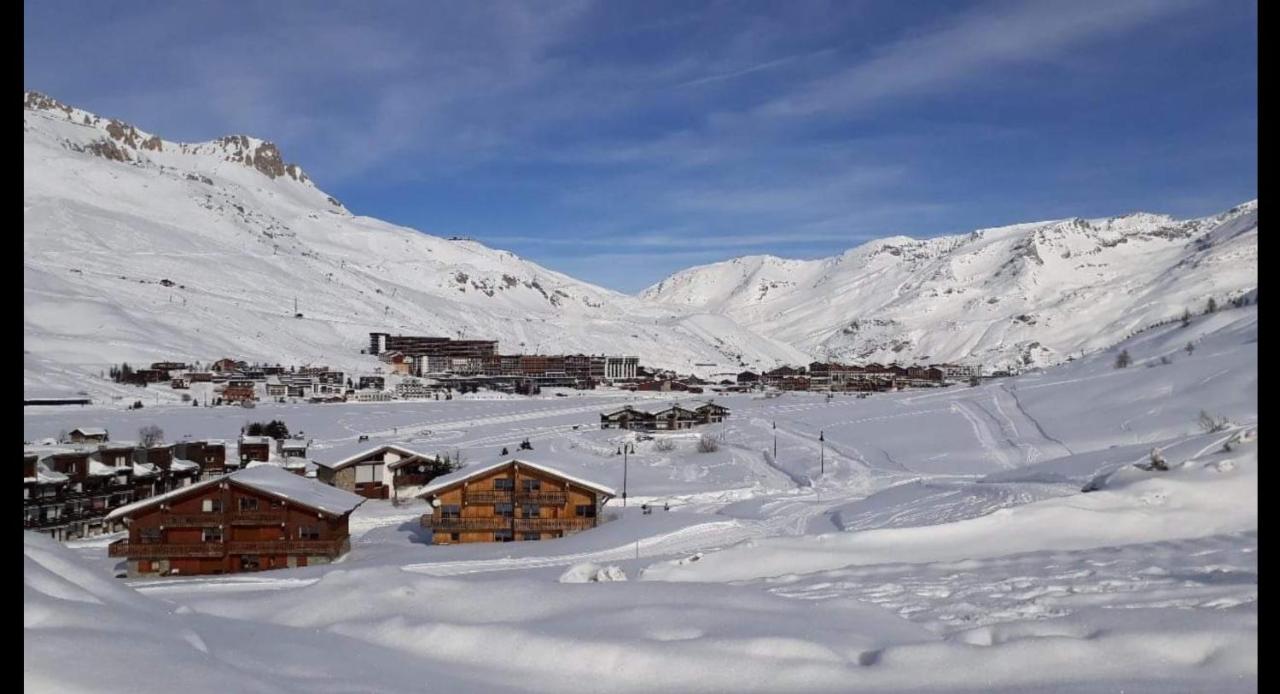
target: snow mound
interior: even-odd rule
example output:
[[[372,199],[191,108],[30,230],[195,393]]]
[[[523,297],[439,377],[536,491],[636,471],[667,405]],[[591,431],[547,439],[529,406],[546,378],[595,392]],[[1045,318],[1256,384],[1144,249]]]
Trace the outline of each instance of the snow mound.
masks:
[[[627,580],[626,574],[620,567],[613,565],[602,567],[589,562],[573,565],[558,578],[560,583],[614,582]]]

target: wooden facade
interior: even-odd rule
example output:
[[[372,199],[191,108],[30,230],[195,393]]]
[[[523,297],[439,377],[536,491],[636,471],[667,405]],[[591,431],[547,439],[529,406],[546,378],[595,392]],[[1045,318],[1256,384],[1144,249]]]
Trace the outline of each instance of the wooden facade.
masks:
[[[723,421],[730,413],[729,408],[711,403],[706,403],[694,408],[683,407],[676,405],[657,412],[650,412],[637,409],[629,405],[617,410],[601,414],[601,429],[614,428],[645,431],[676,430],[688,429],[695,426]]]
[[[344,503],[340,509],[322,510],[272,492],[271,488],[254,483],[253,479],[265,479],[261,468],[234,473],[118,511],[129,527],[129,539],[116,541],[109,546],[109,556],[127,559],[129,575],[193,575],[234,573],[305,566],[332,561],[350,549],[348,517],[360,500]],[[266,475],[284,475],[298,479],[283,470],[268,467]],[[302,484],[318,484],[303,480]]]
[[[415,481],[416,468],[400,466],[396,464],[411,458],[425,459],[434,457],[401,446],[383,445],[335,462],[317,462],[316,477],[317,481],[369,498],[384,499],[392,497],[398,485],[403,487],[422,483]]]
[[[477,542],[528,541],[557,538],[596,526],[603,506],[614,493],[608,488],[567,477],[550,468],[518,460],[511,460],[458,477],[449,482],[432,484],[422,495],[433,507],[433,512],[422,517],[422,526],[430,530],[434,545]]]

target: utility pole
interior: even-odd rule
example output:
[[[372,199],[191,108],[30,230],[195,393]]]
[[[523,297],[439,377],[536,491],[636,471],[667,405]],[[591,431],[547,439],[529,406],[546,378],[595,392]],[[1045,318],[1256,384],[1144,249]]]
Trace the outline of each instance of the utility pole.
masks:
[[[624,509],[627,505],[627,479],[628,457],[628,445],[624,442],[622,449],[624,460],[624,479],[622,495]]]
[[[775,420],[772,425],[773,433],[773,456],[775,465],[777,461],[777,443],[776,424]]]
[[[825,473],[825,443],[824,434],[820,429],[820,435],[819,439],[820,443],[820,477]]]

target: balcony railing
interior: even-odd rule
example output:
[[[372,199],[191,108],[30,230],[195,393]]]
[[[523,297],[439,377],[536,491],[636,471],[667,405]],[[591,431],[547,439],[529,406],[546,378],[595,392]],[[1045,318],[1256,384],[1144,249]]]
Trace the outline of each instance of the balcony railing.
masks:
[[[264,524],[264,523],[275,524],[285,523],[286,519],[285,513],[281,511],[266,511],[252,512],[247,511],[243,512],[233,512],[230,516],[230,524],[235,525]]]
[[[280,541],[233,541],[227,544],[228,554],[323,554],[333,556],[340,554],[344,548],[344,540],[284,540]]]
[[[219,513],[209,513],[205,514],[161,514],[159,524],[166,527],[216,527],[223,524],[223,515]]]
[[[516,531],[544,531],[567,530],[582,530],[594,527],[594,518],[575,518],[517,518],[515,527]]]
[[[499,517],[487,518],[473,518],[439,517],[433,515],[424,517],[424,524],[434,530],[447,532],[476,530],[481,531],[487,531],[507,529],[511,528],[511,519]]]
[[[224,548],[222,543],[185,543],[181,544],[149,543],[131,543],[127,540],[118,540],[108,546],[109,557],[146,558],[201,558],[220,557],[224,555]]]
[[[513,503],[513,492],[510,490],[466,490],[464,494],[464,502],[470,504]]]
[[[565,492],[551,491],[522,491],[517,493],[516,497],[516,501],[520,503],[534,503],[552,506],[563,506],[567,501],[567,496]]]
[[[518,503],[537,503],[558,506],[563,506],[567,500],[565,492],[551,491],[473,490],[467,490],[464,495],[464,503],[471,504]]]

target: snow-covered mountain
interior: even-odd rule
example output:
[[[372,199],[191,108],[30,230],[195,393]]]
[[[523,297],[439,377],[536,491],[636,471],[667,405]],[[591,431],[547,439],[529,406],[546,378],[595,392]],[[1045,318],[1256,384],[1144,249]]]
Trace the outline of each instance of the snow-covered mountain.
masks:
[[[641,297],[668,307],[724,314],[751,329],[822,358],[908,362],[952,360],[997,365],[1024,366],[1056,363],[1075,353],[1111,346],[1131,332],[1191,311],[1198,314],[1211,296],[1219,303],[1257,289],[1257,201],[1250,201],[1216,216],[1182,221],[1163,215],[1140,213],[1106,219],[1070,219],[1022,224],[924,240],[901,237],[878,239],[828,259],[792,260],[769,256],[744,257],[682,271],[645,290]]]
[[[585,283],[473,241],[441,238],[348,212],[340,202],[318,189],[298,165],[286,163],[274,144],[239,134],[197,144],[174,143],[128,124],[70,107],[38,93],[24,94],[24,339],[27,388],[34,391],[74,383],[114,362],[232,357],[286,363],[314,363],[346,368],[372,368],[374,359],[359,355],[371,331],[496,339],[503,351],[635,354],[651,365],[703,372],[804,361],[808,354],[750,332],[726,317],[659,305]]]

